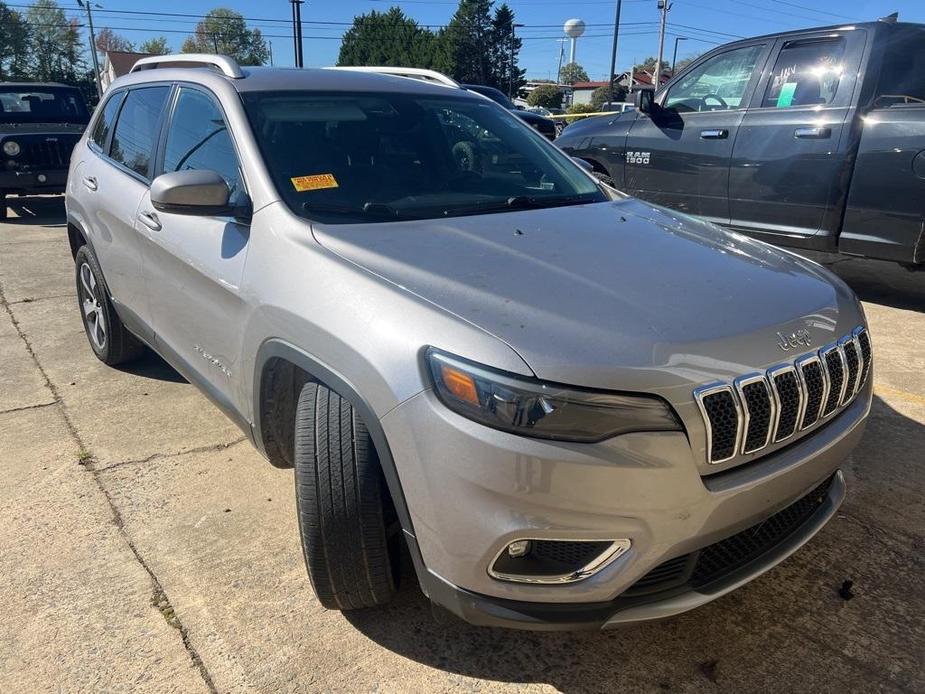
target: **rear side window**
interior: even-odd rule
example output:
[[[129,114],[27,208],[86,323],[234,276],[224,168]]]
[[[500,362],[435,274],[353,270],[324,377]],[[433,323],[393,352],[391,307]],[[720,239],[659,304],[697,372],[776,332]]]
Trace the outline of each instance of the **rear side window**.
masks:
[[[904,34],[888,35],[883,39],[888,42],[875,103],[875,108],[911,107],[925,107],[925,31],[916,29]]]
[[[778,57],[762,103],[762,107],[788,108],[792,107],[831,104],[835,97],[844,66],[845,39],[841,38],[807,42],[790,42],[784,45]]]
[[[165,86],[131,90],[126,97],[115,127],[110,152],[111,158],[147,178],[158,135],[158,125],[170,88]]]
[[[759,57],[764,47],[760,45],[744,47],[728,51],[709,59],[681,78],[669,91],[664,105],[679,112],[695,112],[725,110],[740,108],[745,93]]]
[[[237,156],[222,113],[212,98],[197,89],[181,88],[167,134],[164,159],[164,172],[186,170],[211,170],[220,174],[227,182],[231,192],[230,203],[237,205],[244,193]]]
[[[103,150],[125,93],[118,93],[109,98],[95,124],[91,138],[92,142],[101,150]]]

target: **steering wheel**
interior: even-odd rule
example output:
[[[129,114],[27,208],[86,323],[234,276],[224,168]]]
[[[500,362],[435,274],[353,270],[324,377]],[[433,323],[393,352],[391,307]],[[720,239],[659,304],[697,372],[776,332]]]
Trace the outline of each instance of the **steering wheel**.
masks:
[[[725,109],[729,108],[727,103],[718,95],[713,93],[710,93],[703,96],[701,100],[705,106],[707,106],[706,101],[711,98],[719,102],[721,108]]]

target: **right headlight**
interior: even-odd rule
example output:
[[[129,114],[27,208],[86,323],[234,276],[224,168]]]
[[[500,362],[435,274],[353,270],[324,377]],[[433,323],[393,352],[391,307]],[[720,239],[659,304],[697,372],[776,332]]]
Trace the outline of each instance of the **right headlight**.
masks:
[[[15,141],[9,140],[3,143],[3,151],[7,156],[14,157],[20,153],[21,149],[20,145]]]
[[[681,424],[671,407],[657,396],[621,394],[569,388],[564,386],[527,379],[496,371],[431,348],[426,354],[426,359],[435,384],[436,393],[445,406],[461,415],[490,427],[529,437],[578,442],[598,442],[624,433],[644,431],[682,431]]]

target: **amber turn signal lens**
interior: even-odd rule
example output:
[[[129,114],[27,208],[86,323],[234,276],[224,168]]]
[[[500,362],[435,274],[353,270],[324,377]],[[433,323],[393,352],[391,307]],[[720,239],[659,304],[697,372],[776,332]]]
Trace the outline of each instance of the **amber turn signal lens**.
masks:
[[[474,379],[469,375],[446,364],[441,364],[441,374],[445,385],[448,391],[461,400],[475,406],[479,406],[479,399]]]

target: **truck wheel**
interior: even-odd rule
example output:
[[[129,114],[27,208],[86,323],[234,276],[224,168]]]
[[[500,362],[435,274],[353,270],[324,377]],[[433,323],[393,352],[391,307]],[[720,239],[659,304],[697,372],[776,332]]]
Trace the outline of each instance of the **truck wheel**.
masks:
[[[303,554],[313,588],[320,603],[327,609],[348,610],[382,605],[390,601],[395,592],[397,547],[389,547],[387,524],[393,529],[393,538],[397,540],[398,527],[375,450],[366,427],[351,405],[337,394],[320,384],[308,383],[302,388],[296,411],[294,461],[297,510]]]
[[[112,366],[127,362],[138,357],[144,350],[143,345],[125,328],[111,303],[97,259],[88,246],[84,245],[76,252],[75,261],[78,302],[85,331],[95,355],[106,364]]]

